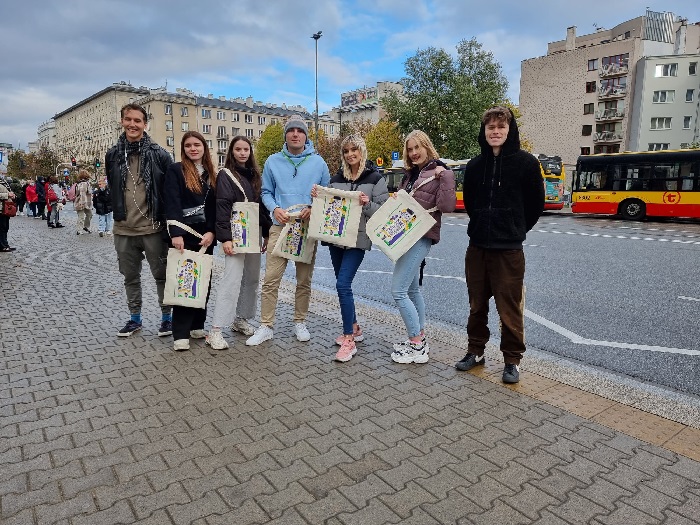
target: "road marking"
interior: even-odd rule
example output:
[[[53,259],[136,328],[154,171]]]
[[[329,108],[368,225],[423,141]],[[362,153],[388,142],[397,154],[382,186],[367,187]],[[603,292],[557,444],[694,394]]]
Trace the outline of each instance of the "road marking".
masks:
[[[700,351],[657,346],[646,345],[596,340],[585,338],[546,319],[545,318],[526,309],[525,316],[559,334],[568,339],[573,343],[589,346],[603,346],[611,348],[617,348],[633,350],[644,350],[654,352],[678,354],[696,356],[700,356]]]
[[[599,237],[613,239],[611,238],[663,242],[671,242],[679,244],[687,244],[700,245],[700,242],[690,240],[686,240],[662,238],[656,238],[632,236],[595,233],[579,232],[553,230],[533,229],[532,232],[543,233],[548,233],[585,236],[590,237]],[[643,230],[640,228],[620,227],[620,229],[624,229],[648,231],[660,231],[657,229],[653,229]],[[694,235],[687,235],[688,238],[696,239],[698,237]]]
[[[700,298],[687,297],[683,296],[678,296],[678,299],[690,301],[700,302]]]

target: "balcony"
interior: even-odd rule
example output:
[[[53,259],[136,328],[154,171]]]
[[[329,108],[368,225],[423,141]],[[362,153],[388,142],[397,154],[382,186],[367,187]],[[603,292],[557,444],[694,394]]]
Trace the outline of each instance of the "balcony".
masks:
[[[217,150],[217,154],[227,154],[227,148],[218,148]]]
[[[613,87],[603,87],[599,88],[598,97],[600,99],[611,99],[622,98],[626,96],[626,86],[615,86]]]
[[[614,143],[619,142],[623,140],[622,134],[617,132],[606,131],[604,132],[597,132],[593,134],[593,143]]]
[[[628,74],[628,65],[626,62],[622,64],[617,64],[615,63],[602,66],[599,70],[599,76],[602,78],[620,76]]]
[[[229,134],[223,133],[218,133],[216,137],[217,139],[228,140],[229,138]]]
[[[595,117],[596,121],[610,121],[619,120],[623,119],[625,114],[624,109],[607,109],[595,112]]]

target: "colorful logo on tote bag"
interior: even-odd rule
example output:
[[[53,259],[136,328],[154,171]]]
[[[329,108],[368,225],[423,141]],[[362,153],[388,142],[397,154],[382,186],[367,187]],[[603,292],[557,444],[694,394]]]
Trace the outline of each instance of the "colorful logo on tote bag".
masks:
[[[196,299],[199,295],[200,276],[201,271],[197,262],[191,259],[178,260],[177,269],[177,286],[176,295],[178,298],[191,299]]]
[[[399,241],[405,237],[416,224],[417,218],[416,214],[409,208],[405,208],[399,210],[390,216],[382,228],[376,233],[377,237],[389,247],[396,245]]]

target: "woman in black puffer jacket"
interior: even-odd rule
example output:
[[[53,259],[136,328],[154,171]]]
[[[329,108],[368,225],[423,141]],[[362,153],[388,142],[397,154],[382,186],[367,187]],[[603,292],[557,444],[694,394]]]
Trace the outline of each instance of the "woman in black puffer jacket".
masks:
[[[104,178],[98,182],[98,186],[93,195],[93,203],[98,219],[98,224],[99,236],[112,235],[113,216],[110,189],[107,185],[106,180]]]

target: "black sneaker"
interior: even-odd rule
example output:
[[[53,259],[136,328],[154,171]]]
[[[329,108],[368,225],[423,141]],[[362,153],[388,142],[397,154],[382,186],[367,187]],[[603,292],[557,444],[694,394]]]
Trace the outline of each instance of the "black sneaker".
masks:
[[[87,233],[92,233],[92,231],[86,227],[84,227],[83,230]]]
[[[467,353],[463,359],[459,361],[455,364],[455,368],[461,371],[467,371],[477,366],[483,366],[485,363],[485,356],[478,356],[474,354]]]
[[[172,335],[172,321],[168,320],[163,320],[165,321],[162,321],[158,332],[158,336],[161,337]]]
[[[517,365],[513,364],[505,364],[502,379],[503,383],[513,384],[519,382],[519,369]]]
[[[125,326],[118,332],[117,337],[128,337],[137,331],[141,330],[142,324],[133,320],[129,320]]]
[[[62,228],[65,226],[60,223],[56,223],[55,227],[58,228]]]

